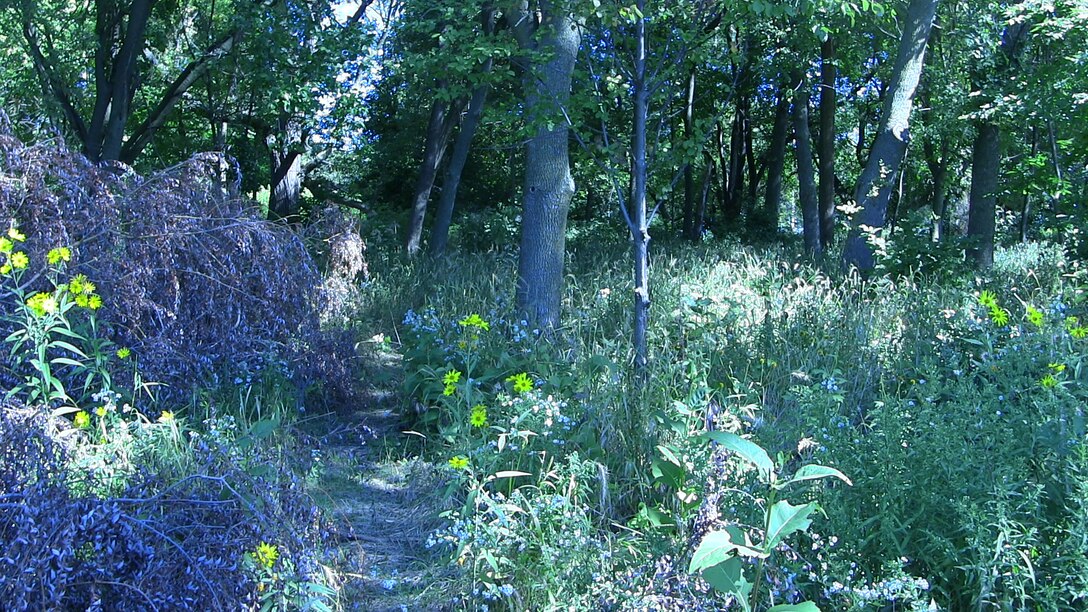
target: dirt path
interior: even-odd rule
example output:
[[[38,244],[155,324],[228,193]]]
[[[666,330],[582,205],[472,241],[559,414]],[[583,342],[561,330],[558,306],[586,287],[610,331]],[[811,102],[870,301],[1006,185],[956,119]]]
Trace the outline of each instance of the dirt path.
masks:
[[[333,515],[334,529],[340,540],[333,563],[334,569],[341,577],[341,601],[346,610],[386,611],[445,610],[455,607],[450,597],[450,583],[454,578],[446,559],[425,547],[428,536],[440,524],[435,516],[443,488],[442,470],[415,457],[404,458],[411,440],[401,432],[397,410],[395,360],[386,364],[386,376],[374,376],[375,384],[363,409],[336,423],[324,437],[320,450],[322,467],[311,486],[312,495]]]

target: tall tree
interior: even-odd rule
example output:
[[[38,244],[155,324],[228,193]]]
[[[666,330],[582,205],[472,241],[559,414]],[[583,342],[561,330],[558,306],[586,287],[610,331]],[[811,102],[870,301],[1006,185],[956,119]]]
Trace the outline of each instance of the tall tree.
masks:
[[[573,74],[581,38],[580,30],[565,1],[541,0],[534,12],[527,1],[516,2],[510,10],[511,27],[526,58],[545,58],[527,65],[524,80],[524,107],[532,135],[526,144],[526,162],[516,300],[518,309],[536,324],[547,327],[556,327],[560,319],[565,257],[567,216],[575,188],[570,166],[568,144],[569,130],[560,113],[569,101]]]
[[[908,6],[899,49],[886,96],[879,130],[871,148],[868,160],[858,180],[854,195],[857,208],[843,253],[844,265],[855,267],[864,272],[873,269],[875,262],[869,240],[885,226],[888,204],[909,139],[909,121],[913,105],[913,99],[922,71],[926,47],[939,0],[912,0]]]
[[[803,73],[799,72],[794,76],[795,85],[792,117],[793,121],[795,142],[795,157],[797,169],[799,198],[801,206],[803,235],[805,252],[811,255],[819,254],[822,250],[820,213],[811,145],[808,108],[810,96],[809,87]]]
[[[819,171],[819,194],[820,242],[823,249],[829,248],[834,238],[835,222],[835,124],[837,104],[836,80],[837,76],[834,38],[829,35],[821,46],[820,65],[821,73],[820,88],[818,149]]]

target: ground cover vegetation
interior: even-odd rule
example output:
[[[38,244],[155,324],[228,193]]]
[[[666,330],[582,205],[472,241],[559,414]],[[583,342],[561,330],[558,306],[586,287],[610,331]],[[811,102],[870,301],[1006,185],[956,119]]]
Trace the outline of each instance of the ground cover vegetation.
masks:
[[[1088,456],[1086,422],[1088,119],[1088,8],[1082,0],[1004,2],[548,1],[29,1],[0,3],[0,558],[0,598],[5,609],[514,610],[1065,610],[1088,606]]]

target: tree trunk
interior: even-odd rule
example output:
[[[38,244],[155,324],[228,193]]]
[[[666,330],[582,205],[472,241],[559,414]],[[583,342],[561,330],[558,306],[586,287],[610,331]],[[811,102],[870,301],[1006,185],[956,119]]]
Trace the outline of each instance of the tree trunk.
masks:
[[[438,170],[447,147],[454,117],[460,111],[454,109],[448,102],[437,100],[433,103],[427,129],[423,156],[413,194],[413,198],[407,236],[406,247],[409,256],[414,256],[420,251],[423,228],[428,204]],[[440,83],[439,88],[445,87]]]
[[[890,195],[909,140],[909,122],[913,99],[922,71],[926,46],[933,22],[938,0],[911,0],[907,10],[906,21],[882,115],[881,124],[864,168],[859,178],[855,192],[855,203],[860,208],[852,221],[852,228],[843,252],[843,261],[846,266],[853,266],[864,272],[872,270],[875,264],[871,247],[868,241],[869,235],[883,230]]]
[[[645,0],[637,0],[638,18],[635,25],[636,44],[632,85],[634,98],[631,154],[632,158],[632,186],[627,219],[631,231],[633,250],[634,276],[633,330],[632,339],[635,355],[635,367],[643,373],[648,361],[648,347],[647,336],[650,299],[649,276],[649,241],[647,209],[647,166],[646,133],[649,109],[649,95],[646,70],[646,33]]]
[[[829,37],[821,46],[821,79],[818,147],[819,169],[819,195],[820,241],[823,249],[829,248],[834,238],[835,219],[835,119],[837,100],[835,85],[836,79],[835,49],[833,39]]]
[[[790,102],[785,90],[780,85],[768,153],[766,188],[763,212],[772,230],[777,230],[780,213],[786,150],[789,134],[790,112]]]
[[[489,86],[480,84],[474,91],[469,103],[468,109],[455,142],[451,157],[447,167],[435,219],[430,238],[430,251],[432,255],[443,255],[447,247],[450,228],[462,174],[470,152],[471,145],[483,111]]]
[[[980,269],[992,268],[994,244],[996,200],[1000,171],[1000,130],[996,124],[990,121],[983,121],[978,125],[972,151],[972,178],[970,190],[970,205],[968,215],[968,238],[972,241],[967,256]]]
[[[300,209],[300,201],[302,177],[302,158],[297,152],[272,151],[272,167],[273,175],[270,192],[269,207],[269,217],[275,219],[297,220]]]
[[[821,233],[819,204],[812,156],[808,114],[809,90],[803,74],[798,73],[795,80],[797,88],[794,95],[793,114],[793,122],[796,148],[795,153],[799,186],[799,198],[802,215],[804,246],[806,254],[817,255],[821,252]]]
[[[529,123],[536,131],[526,145],[526,165],[516,299],[518,309],[537,325],[553,329],[560,321],[564,268],[566,222],[575,187],[570,168],[568,143],[569,131],[566,122],[556,114],[557,108],[565,108],[570,96],[575,61],[580,43],[580,32],[562,5],[543,0],[539,3],[541,30],[535,37],[532,29],[537,17],[530,13],[527,2],[521,2],[512,15],[517,26],[515,33],[522,48],[538,52],[549,59],[525,74],[525,109]]]
[[[684,203],[683,237],[688,240],[694,241],[698,240],[695,227],[696,198],[697,198],[694,173],[694,159],[686,165],[684,172],[685,195]],[[696,71],[692,69],[689,75],[686,89],[684,119],[684,134],[689,143],[693,137],[694,128],[693,123],[696,76]]]

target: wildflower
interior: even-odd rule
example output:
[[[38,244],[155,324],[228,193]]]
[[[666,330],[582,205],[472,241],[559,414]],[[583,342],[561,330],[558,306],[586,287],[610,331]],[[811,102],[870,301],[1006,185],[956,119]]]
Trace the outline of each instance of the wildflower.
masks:
[[[14,243],[9,238],[5,237],[0,237],[0,253],[11,253],[14,248]]]
[[[105,417],[108,411],[106,407],[105,406],[101,406],[97,408],[96,408],[95,412],[97,416],[101,417]]]
[[[489,322],[483,319],[479,314],[474,313],[459,321],[459,326],[467,328],[474,328],[485,331],[489,331],[490,327]]]
[[[978,303],[985,308],[994,309],[997,305],[996,297],[993,291],[985,290],[980,293],[978,299]]]
[[[74,299],[75,303],[78,307],[85,308],[89,308],[89,303],[90,301],[88,296],[83,294],[76,294]]]
[[[92,310],[96,310],[100,308],[103,304],[102,298],[97,295],[90,295],[88,302],[88,308]]]
[[[1070,334],[1072,338],[1077,339],[1083,339],[1088,336],[1088,327],[1078,326],[1070,330]]]
[[[1029,322],[1037,327],[1042,327],[1044,322],[1044,316],[1042,312],[1032,306],[1027,306],[1025,316],[1028,321]]]
[[[262,541],[257,547],[255,555],[257,562],[266,569],[271,569],[274,565],[279,556],[279,552],[276,546]]]
[[[10,227],[7,233],[8,237],[12,240],[16,242],[22,242],[26,240],[26,236],[22,233],[15,227]]]
[[[456,384],[460,381],[462,374],[459,370],[454,369],[448,371],[443,378],[443,383],[446,385],[451,385]]]
[[[120,347],[116,352],[116,357],[123,360],[127,358],[131,355],[131,350],[127,347]]]
[[[36,315],[40,317],[48,313],[54,313],[57,309],[57,300],[49,293],[40,292],[28,298],[26,303],[28,308]]]
[[[511,376],[506,379],[507,382],[513,382],[513,391],[516,393],[524,393],[533,390],[533,384],[527,373],[523,372]]]
[[[459,455],[453,457],[449,459],[448,463],[451,468],[456,469],[466,469],[469,464],[468,458],[464,456]]]
[[[1040,380],[1040,384],[1043,388],[1050,389],[1055,387],[1058,385],[1058,381],[1056,377],[1052,374],[1047,374]]]
[[[1050,363],[1047,367],[1055,373],[1059,373],[1063,372],[1066,368],[1066,364],[1056,363]]]
[[[473,407],[470,419],[470,424],[475,427],[483,427],[487,425],[487,411],[485,405],[480,404]]]
[[[1000,327],[1006,325],[1009,320],[1009,315],[1007,311],[999,307],[995,307],[991,309],[990,316],[993,323]]]
[[[25,253],[20,251],[20,252],[11,253],[9,261],[10,264],[13,269],[23,269],[27,267],[29,263],[29,258]]]
[[[158,420],[159,422],[164,423],[172,423],[175,419],[173,412],[163,410]]]
[[[56,265],[62,262],[69,262],[71,259],[71,253],[69,247],[57,247],[49,251],[47,255],[47,261],[49,265]]]
[[[86,411],[80,410],[74,415],[73,423],[75,427],[81,429],[85,429],[90,426],[90,416]]]

